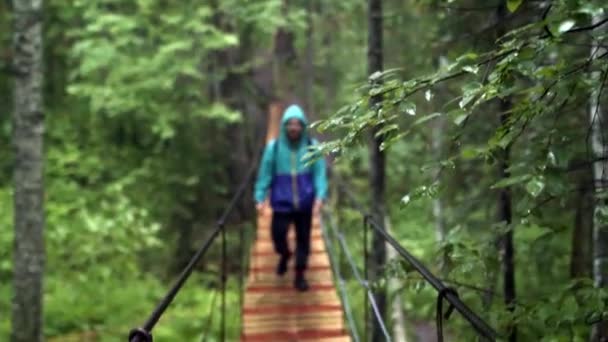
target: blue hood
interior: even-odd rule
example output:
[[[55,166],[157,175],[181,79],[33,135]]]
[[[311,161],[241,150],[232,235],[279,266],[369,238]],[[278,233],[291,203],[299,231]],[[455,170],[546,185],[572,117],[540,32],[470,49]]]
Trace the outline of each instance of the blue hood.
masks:
[[[287,137],[286,126],[287,122],[292,119],[297,119],[303,124],[303,129],[300,140],[300,144],[303,141],[307,141],[308,132],[307,131],[308,121],[305,114],[303,110],[300,106],[296,105],[290,105],[285,111],[282,118],[280,126],[279,139],[287,142]]]

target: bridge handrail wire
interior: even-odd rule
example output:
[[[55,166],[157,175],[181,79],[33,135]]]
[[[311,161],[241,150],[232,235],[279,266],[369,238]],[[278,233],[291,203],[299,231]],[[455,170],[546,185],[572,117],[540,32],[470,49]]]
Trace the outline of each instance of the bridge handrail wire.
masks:
[[[184,268],[171,288],[159,303],[142,326],[131,330],[128,337],[128,341],[133,342],[152,342],[153,338],[151,332],[154,327],[185,283],[193,272],[194,268],[205,254],[217,237],[222,233],[222,301],[222,315],[225,316],[225,306],[226,258],[226,252],[225,229],[226,221],[235,209],[237,204],[242,198],[256,171],[261,152],[256,156],[258,157],[250,166],[245,176],[217,222],[213,230]],[[221,337],[225,337],[225,321],[222,317]],[[263,144],[255,151],[262,151]]]
[[[347,196],[353,206],[360,214],[364,216],[365,221],[389,244],[393,247],[398,254],[403,258],[438,292],[437,303],[437,313],[436,317],[438,334],[438,341],[442,341],[443,335],[443,319],[448,319],[454,308],[468,321],[479,334],[489,340],[494,341],[498,338],[498,334],[493,328],[470,309],[458,296],[457,292],[452,288],[445,286],[442,281],[431,272],[415,257],[410,253],[385,230],[377,222],[363,207],[349,188],[344,183],[337,175],[334,179],[338,184],[338,188]],[[445,299],[450,305],[445,314],[443,312],[442,303]]]
[[[373,311],[374,315],[380,326],[386,340],[390,342],[392,340],[385,325],[383,318],[380,313],[372,291],[371,291],[368,280],[363,278],[360,273],[354,261],[354,259],[348,247],[342,232],[336,227],[330,224],[330,230],[331,228],[338,241],[340,247],[347,259],[348,263],[352,270],[354,276],[359,284],[365,289],[367,298],[368,298]]]
[[[213,323],[215,304],[217,296],[217,291],[213,291],[212,300],[211,299],[211,304],[209,307],[209,312],[207,316],[207,320],[205,324],[205,327],[209,327],[209,328],[213,326]],[[212,329],[206,329],[203,333],[201,340],[201,342],[207,342],[207,340],[209,333]]]
[[[360,339],[355,321],[353,316],[351,307],[348,298],[344,279],[342,276],[339,263],[336,256],[334,254],[333,245],[325,224],[322,224],[322,232],[327,246],[328,256],[337,281],[339,290],[347,320],[351,336],[356,342],[360,342]],[[323,220],[329,225],[334,225],[330,221],[327,215],[325,216],[328,220]]]

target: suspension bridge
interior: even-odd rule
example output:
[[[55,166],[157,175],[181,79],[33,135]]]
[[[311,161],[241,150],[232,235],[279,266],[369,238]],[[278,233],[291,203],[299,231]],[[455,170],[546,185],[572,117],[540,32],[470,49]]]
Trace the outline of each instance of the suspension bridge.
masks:
[[[373,230],[379,233],[398,255],[420,274],[423,279],[437,291],[436,313],[437,341],[443,341],[443,321],[455,311],[459,312],[470,324],[482,340],[494,341],[500,338],[495,330],[464,303],[453,288],[449,287],[433,274],[413,255],[400,245],[356,199],[344,182],[335,176],[332,181],[338,184],[339,192],[347,198],[349,205],[361,215],[364,256],[364,265],[357,265],[346,240],[344,231],[332,221],[329,213],[313,216],[309,265],[306,275],[311,287],[307,292],[298,292],[292,287],[293,271],[282,277],[276,275],[275,270],[278,258],[273,249],[270,228],[272,213],[269,208],[258,213],[255,236],[251,244],[246,244],[243,231],[238,231],[241,251],[249,250],[248,258],[241,258],[248,270],[247,275],[238,281],[241,295],[240,308],[228,307],[226,302],[227,266],[227,234],[235,231],[228,228],[227,221],[238,203],[243,200],[257,169],[257,163],[253,163],[214,228],[164,297],[141,326],[130,331],[128,335],[128,342],[152,342],[154,328],[188,279],[196,266],[213,244],[219,244],[221,251],[220,298],[220,330],[213,340],[230,341],[226,334],[226,316],[241,315],[240,342],[285,341],[357,342],[370,340],[368,328],[372,319],[376,321],[386,342],[394,339],[378,309],[373,292],[367,277],[369,238]],[[350,298],[337,257],[346,258],[350,272],[364,292],[365,322],[359,322],[363,327],[358,327],[353,315]],[[275,104],[270,107],[267,130],[266,143],[278,135],[282,106]],[[295,241],[294,229],[290,229],[288,239],[292,251]],[[202,332],[205,342],[209,332]]]

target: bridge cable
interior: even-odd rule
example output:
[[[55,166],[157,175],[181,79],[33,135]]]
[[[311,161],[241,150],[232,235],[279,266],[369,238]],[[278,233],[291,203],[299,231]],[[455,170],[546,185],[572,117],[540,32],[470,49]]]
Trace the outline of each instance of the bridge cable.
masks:
[[[366,282],[369,278],[369,274],[368,270],[369,262],[369,255],[368,248],[369,244],[368,235],[368,230],[369,232],[368,225],[365,218],[363,221],[363,241],[364,255],[363,266]],[[366,342],[369,338],[369,301],[367,293],[364,297],[364,330]]]
[[[131,330],[128,336],[128,341],[133,342],[153,342],[153,337],[151,332],[154,327],[185,283],[193,272],[194,268],[205,254],[220,233],[224,233],[226,221],[236,207],[237,203],[241,200],[257,169],[260,153],[258,153],[258,159],[251,163],[245,177],[217,222],[211,233],[191,259],[182,271],[171,288],[159,303],[142,326]],[[222,318],[222,328],[221,333],[224,337],[225,322]],[[223,303],[222,315],[225,315],[225,298],[224,296]],[[225,253],[225,237],[224,235],[222,245]],[[222,270],[223,278],[225,278],[225,263]],[[222,280],[222,289],[225,290],[225,284]],[[264,144],[256,150],[261,151]]]
[[[338,240],[340,246],[345,255],[347,260],[358,283],[364,288],[365,292],[365,297],[371,305],[374,316],[378,322],[386,340],[390,342],[392,340],[385,325],[384,321],[380,313],[372,291],[369,286],[368,280],[363,278],[360,273],[352,255],[347,245],[346,241],[342,232],[336,227],[330,226]]]
[[[226,331],[226,322],[225,318],[226,312],[226,284],[227,280],[226,263],[226,229],[224,229],[222,222],[221,237],[221,262],[222,266],[221,273],[221,313],[221,324],[220,341],[225,341]]]
[[[339,291],[346,316],[347,321],[351,335],[355,342],[360,342],[360,339],[355,321],[353,316],[351,307],[348,298],[344,279],[341,273],[340,263],[333,249],[333,243],[324,223],[322,226],[322,231],[327,247],[328,255],[338,286]],[[334,225],[326,214],[328,225]]]
[[[245,233],[245,227],[241,226],[239,233],[239,244],[238,248],[239,252],[239,261],[238,265],[239,269],[238,288],[239,301],[240,313],[236,320],[241,320],[241,327],[242,325],[242,316],[243,312],[242,311],[244,295],[244,276],[245,278],[244,270],[244,266],[246,262],[244,255],[245,243],[244,243],[246,238]]]
[[[349,199],[357,211],[366,218],[365,221],[388,243],[392,246],[399,255],[403,258],[438,292],[437,303],[437,320],[438,340],[442,342],[443,334],[443,319],[448,319],[451,313],[455,308],[468,321],[479,334],[489,340],[494,341],[498,338],[498,333],[468,307],[465,303],[461,301],[455,290],[446,286],[415,257],[411,254],[402,246],[367,213],[350,189],[337,177],[335,177],[337,183],[340,189]],[[445,299],[450,305],[445,315],[442,311],[442,304]]]
[[[209,307],[209,312],[207,317],[207,321],[205,325],[205,327],[209,327],[204,332],[202,337],[201,342],[205,342],[207,341],[208,333],[213,329],[209,329],[213,326],[213,321],[215,310],[215,304],[217,296],[217,291],[213,291],[213,294],[211,304]]]
[[[243,289],[243,282],[245,274],[243,265],[247,263],[244,252],[245,248],[245,243],[246,236],[244,227],[239,228],[239,243],[238,241],[239,258],[240,262],[238,263],[239,267],[238,289],[239,291],[239,303],[241,310],[239,316],[236,316],[237,322],[242,315],[243,295],[242,293]],[[207,327],[203,336],[202,342],[206,342],[208,333],[211,329],[213,325],[213,317],[216,312],[215,307],[215,300],[217,292],[215,290],[212,302],[209,310],[208,319],[204,327]],[[222,321],[220,324],[220,329],[221,341],[225,341],[225,298],[222,299]],[[226,252],[225,244],[222,248],[222,271],[219,275],[220,281],[221,282],[228,273],[224,270],[228,267],[224,265],[227,260],[225,250]],[[220,285],[223,297],[225,296],[226,287],[224,285]]]

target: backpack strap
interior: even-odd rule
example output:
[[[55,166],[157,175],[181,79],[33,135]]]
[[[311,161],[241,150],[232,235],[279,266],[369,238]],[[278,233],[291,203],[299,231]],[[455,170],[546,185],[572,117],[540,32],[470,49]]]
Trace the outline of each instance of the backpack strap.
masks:
[[[273,179],[276,174],[277,164],[278,148],[279,142],[277,138],[274,142],[273,150],[272,169],[272,174],[271,172]]]

